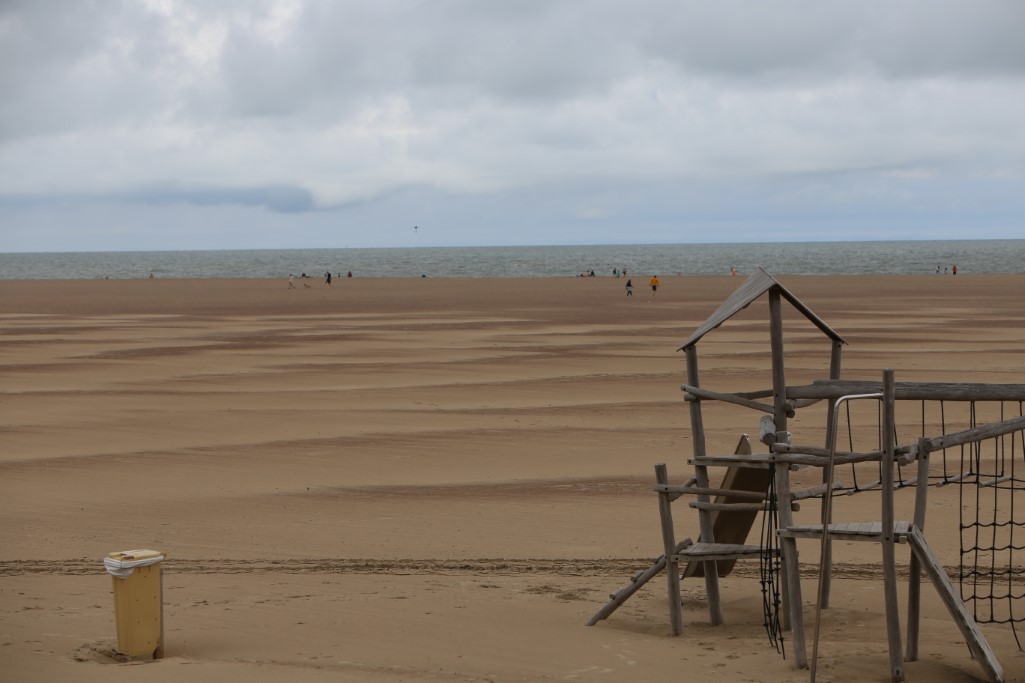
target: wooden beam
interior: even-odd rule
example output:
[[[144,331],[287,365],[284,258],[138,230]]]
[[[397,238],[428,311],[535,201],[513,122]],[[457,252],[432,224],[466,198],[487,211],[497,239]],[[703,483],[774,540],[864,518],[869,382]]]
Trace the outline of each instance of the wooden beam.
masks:
[[[723,495],[733,498],[740,498],[752,500],[765,500],[766,496],[764,493],[749,491],[737,491],[732,489],[716,488],[705,488],[693,486],[667,485],[656,484],[652,489],[658,492],[677,494],[683,494],[717,496]]]
[[[913,552],[918,556],[922,567],[930,579],[966,641],[973,656],[983,669],[991,683],[1001,683],[1004,679],[1004,671],[977,624],[969,613],[938,559],[926,542],[924,537],[919,529],[912,527],[908,539]]]
[[[716,511],[758,512],[764,509],[763,503],[725,503],[709,502],[693,501],[688,504],[691,508],[699,510]]]
[[[899,382],[895,384],[895,400],[991,401],[1025,401],[1025,384],[946,383]],[[815,381],[812,385],[792,386],[786,388],[788,397],[792,399],[814,398],[829,399],[851,394],[872,393],[881,391],[881,383],[872,381],[831,379]]]
[[[925,440],[919,444],[931,452],[937,451],[1007,434],[1025,429],[1025,417],[1017,417],[962,431]]]
[[[682,384],[680,389],[689,395],[685,397],[687,401],[702,400],[715,400],[729,403],[771,414],[774,412],[774,407],[771,405],[755,401],[740,397],[734,394],[712,391],[693,386],[686,384]],[[791,410],[791,418],[794,412]]]

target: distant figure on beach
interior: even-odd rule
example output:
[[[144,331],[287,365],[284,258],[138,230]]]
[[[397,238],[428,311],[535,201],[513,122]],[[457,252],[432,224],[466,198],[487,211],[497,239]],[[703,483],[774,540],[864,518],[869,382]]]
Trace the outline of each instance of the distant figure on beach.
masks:
[[[330,286],[331,284],[332,277],[330,271],[325,272],[325,283]]]
[[[632,281],[628,279],[625,286],[626,294],[626,296],[633,296],[633,292]]]
[[[735,267],[731,267],[730,270],[731,277],[732,276],[736,276],[737,272]]]
[[[154,275],[152,271],[149,275],[149,279],[154,279]]]
[[[944,267],[944,274],[948,274],[949,272],[949,267]]]
[[[617,268],[614,268],[612,272],[614,277],[617,278],[619,277],[619,273]]]
[[[936,274],[940,274],[940,266],[938,265],[937,264],[935,272]]]
[[[656,295],[659,284],[659,280],[657,275],[653,275],[649,283],[651,287],[652,292],[652,296]]]
[[[289,289],[293,289],[295,288],[294,281],[294,276],[293,274],[289,274],[288,279],[288,287]]]
[[[352,278],[353,276],[353,274],[351,270],[349,272],[348,270],[347,276],[348,278]]]
[[[956,264],[952,266],[952,274],[955,275],[957,274],[957,268]]]

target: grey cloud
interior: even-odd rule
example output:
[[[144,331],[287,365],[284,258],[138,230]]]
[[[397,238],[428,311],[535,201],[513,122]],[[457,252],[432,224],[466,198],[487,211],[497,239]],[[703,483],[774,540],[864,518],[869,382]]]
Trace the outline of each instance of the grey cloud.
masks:
[[[712,213],[853,210],[848,195],[894,212],[953,192],[953,177],[970,194],[956,209],[964,214],[1023,182],[1025,159],[1025,43],[1016,34],[1025,23],[1025,4],[1008,0],[827,3],[815,1],[537,0],[486,3],[473,0],[312,0],[293,3],[180,0],[165,16],[156,3],[10,0],[0,4],[0,181],[6,206],[41,206],[45,201],[129,207],[231,207],[289,217],[361,210],[383,222],[417,199],[410,186],[439,194],[436,216],[484,213],[487,206],[523,211],[527,199],[552,209],[535,214],[569,229],[627,218],[641,206],[663,206],[667,216],[698,210]],[[635,196],[640,184],[654,188],[643,203],[615,205],[615,197]],[[664,234],[662,225],[651,219],[651,234]],[[821,180],[848,173],[845,184]],[[679,187],[706,188],[690,195]]]
[[[135,204],[159,206],[185,204],[206,207],[232,205],[250,207],[261,207],[277,213],[294,213],[310,211],[315,207],[311,193],[303,188],[290,186],[230,187],[184,187],[177,183],[144,186],[106,193],[73,194],[69,193],[51,194],[0,194],[0,206],[27,208],[49,204],[69,206],[82,205],[128,205]]]
[[[313,197],[309,191],[303,188],[290,186],[275,186],[232,188],[217,187],[195,188],[181,188],[172,186],[152,186],[122,194],[124,200],[153,204],[166,204],[183,203],[204,206],[233,205],[263,207],[278,213],[294,213],[308,211],[314,207]]]

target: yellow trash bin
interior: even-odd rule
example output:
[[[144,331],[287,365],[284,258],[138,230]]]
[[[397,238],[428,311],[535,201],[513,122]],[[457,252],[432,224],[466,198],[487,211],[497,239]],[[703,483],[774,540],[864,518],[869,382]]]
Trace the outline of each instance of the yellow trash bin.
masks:
[[[112,575],[118,647],[118,652],[133,657],[159,659],[164,655],[162,583],[161,561],[166,557],[162,551],[138,549],[110,553],[104,560],[105,569]]]

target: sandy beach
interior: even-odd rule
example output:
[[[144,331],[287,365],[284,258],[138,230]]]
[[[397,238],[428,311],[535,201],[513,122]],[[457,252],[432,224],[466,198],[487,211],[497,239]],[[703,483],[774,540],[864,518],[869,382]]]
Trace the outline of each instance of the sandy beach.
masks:
[[[294,290],[283,280],[88,280],[0,281],[0,681],[540,681],[806,681],[809,674],[775,652],[764,632],[756,562],[722,580],[726,625],[709,626],[702,580],[683,581],[686,625],[682,637],[670,637],[665,582],[656,579],[607,620],[588,628],[585,621],[662,550],[652,466],[665,462],[674,481],[690,476],[690,424],[680,385],[685,379],[680,345],[742,281],[743,277],[663,277],[656,297],[638,276],[632,297],[624,296],[624,279],[606,278],[475,279],[299,279]],[[847,340],[843,377],[878,380],[883,368],[895,368],[898,381],[1025,383],[1025,274],[984,276],[786,277],[779,280]],[[889,681],[878,552],[873,546],[838,544],[832,607],[824,613],[819,681]],[[111,580],[101,561],[107,553],[132,547],[164,550],[166,658],[155,662],[121,662],[110,656],[115,644]],[[701,342],[702,386],[725,392],[771,388],[767,302],[760,300]],[[907,681],[983,680],[936,593],[925,588],[920,661],[907,663]],[[800,384],[828,376],[829,347],[817,329],[787,309],[787,383]],[[949,571],[958,564],[957,486],[931,490],[928,539]],[[758,432],[758,415],[741,410],[708,409],[705,422],[710,445],[730,453],[740,434]],[[983,629],[1011,680],[1025,680],[1025,662],[1009,626],[985,625]],[[816,544],[801,545],[806,613],[814,611]],[[824,423],[809,416],[791,427],[802,443],[821,443]],[[878,508],[878,495],[839,498],[839,513]],[[697,516],[680,504],[675,522],[678,535],[698,537]],[[913,493],[897,500],[906,519]],[[800,514],[816,515],[812,500]]]

